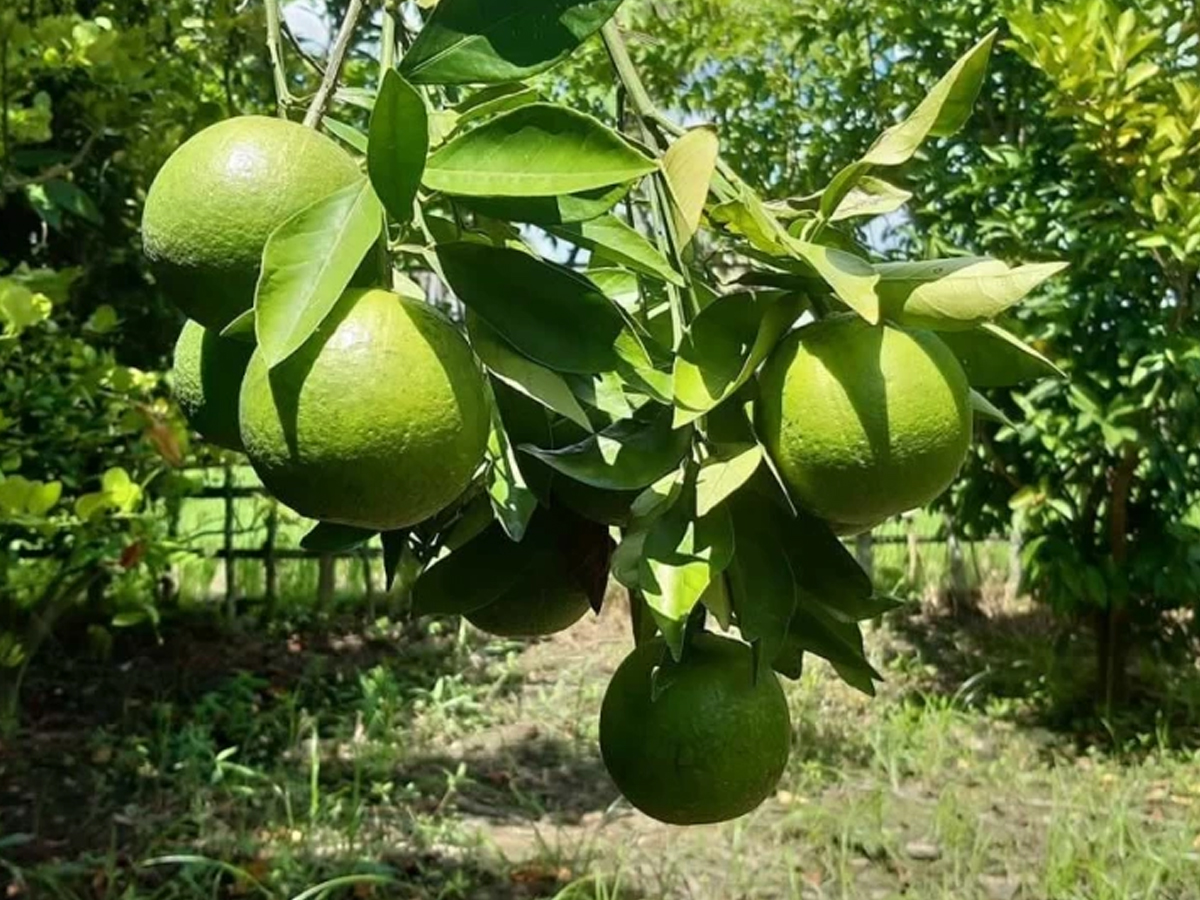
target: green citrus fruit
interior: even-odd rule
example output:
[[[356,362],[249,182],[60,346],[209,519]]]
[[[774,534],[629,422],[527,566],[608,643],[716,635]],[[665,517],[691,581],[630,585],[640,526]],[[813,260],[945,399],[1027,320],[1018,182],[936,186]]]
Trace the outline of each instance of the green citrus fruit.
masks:
[[[736,818],[754,809],[772,792],[782,773],[789,753],[790,721],[786,699],[773,671],[756,677],[751,647],[736,641],[703,633],[688,643],[681,663],[673,663],[661,638],[642,644],[623,661],[612,678],[603,701],[600,720],[600,744],[604,763],[619,789],[633,805],[659,821],[683,825],[711,823]]]
[[[295,213],[362,176],[354,159],[326,136],[298,124],[276,118],[245,116],[218,123],[196,134],[172,154],[157,175],[147,195],[142,224],[144,249],[165,289],[188,317],[218,331],[252,305],[263,249],[269,234]]]
[[[533,578],[521,582],[487,605],[470,613],[465,617],[476,627],[490,634],[503,637],[535,637],[548,636],[568,629],[582,618],[591,608],[588,597],[581,584],[576,584],[564,566],[552,566],[547,570],[536,574]]]
[[[223,338],[193,321],[187,320],[175,345],[173,372],[174,396],[192,428],[210,443],[232,450],[242,450],[239,431],[238,400],[242,379],[254,348],[251,343]]]
[[[960,365],[947,346],[932,332],[871,325],[853,315],[841,315],[808,325],[784,339],[763,368],[760,379],[761,394],[757,414],[759,433],[795,499],[814,513],[836,524],[844,532],[862,530],[898,513],[924,505],[945,490],[960,470],[971,443],[972,421],[968,383]]]
[[[319,520],[371,529],[392,530],[410,526],[444,509],[464,491],[484,458],[491,414],[481,373],[466,341],[448,320],[428,305],[377,289],[348,291],[316,333],[296,354],[270,372],[261,352],[254,353],[242,385],[240,419],[242,442],[253,466],[271,493],[301,514]]]

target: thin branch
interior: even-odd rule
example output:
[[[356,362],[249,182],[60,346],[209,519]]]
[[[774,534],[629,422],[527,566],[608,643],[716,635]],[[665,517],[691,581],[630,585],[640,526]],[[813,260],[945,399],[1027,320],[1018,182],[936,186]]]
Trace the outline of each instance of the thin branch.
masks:
[[[267,30],[267,46],[269,54],[277,101],[277,113],[280,118],[286,118],[287,110],[293,101],[288,85],[281,38],[281,18],[279,4],[280,0],[265,0],[265,7]]]
[[[303,48],[295,34],[290,27],[285,17],[281,22],[282,33],[292,48],[305,64],[311,68],[318,76],[323,77],[325,73],[325,68]]]
[[[365,6],[363,0],[350,0],[346,13],[330,53],[325,74],[313,100],[308,109],[303,122],[306,127],[318,128],[334,92],[359,19]]]
[[[17,190],[24,187],[40,184],[62,177],[70,173],[84,162],[100,135],[100,132],[92,132],[74,156],[67,162],[53,165],[36,176],[22,177],[6,177],[3,182],[3,190],[8,191]]]

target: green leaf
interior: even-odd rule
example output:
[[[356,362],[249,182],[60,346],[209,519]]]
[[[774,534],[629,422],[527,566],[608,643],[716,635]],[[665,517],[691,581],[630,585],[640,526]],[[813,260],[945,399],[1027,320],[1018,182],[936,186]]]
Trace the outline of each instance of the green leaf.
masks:
[[[715,618],[722,630],[728,631],[732,625],[733,609],[729,591],[727,578],[723,574],[714,578],[699,600]]]
[[[881,277],[877,288],[885,316],[897,323],[909,327],[937,330],[966,330],[998,316],[1017,303],[1043,282],[1066,268],[1066,263],[1031,264],[1012,268],[1000,260],[970,257],[950,259],[880,264],[874,267]]]
[[[774,515],[769,501],[747,492],[739,492],[728,502],[733,524],[736,551],[727,571],[730,597],[742,636],[746,641],[757,644],[759,672],[765,674],[781,649],[796,606],[795,578],[782,535],[773,525]]]
[[[413,206],[423,176],[429,145],[428,113],[422,96],[392,68],[384,74],[371,118],[367,165],[370,180],[376,194],[389,214],[400,224],[407,224],[413,218]]]
[[[783,535],[795,577],[800,607],[819,607],[834,618],[846,622],[856,622],[879,614],[880,606],[873,598],[874,592],[870,578],[826,523],[805,513],[793,517],[773,507],[769,513],[773,518],[775,530]]]
[[[638,585],[675,658],[679,660],[683,647],[684,629],[689,615],[711,584],[728,566],[733,555],[733,526],[726,510],[720,509],[702,518],[695,517],[691,502],[679,502],[653,523],[647,531],[638,576]]]
[[[716,130],[710,127],[698,127],[690,130],[671,145],[663,156],[662,164],[671,199],[676,235],[681,250],[690,243],[699,227],[719,154],[719,140]]]
[[[652,411],[632,419],[622,420],[577,444],[558,450],[546,450],[530,445],[522,445],[519,449],[542,461],[561,474],[594,487],[611,490],[632,490],[647,487],[674,469],[690,449],[692,434],[691,427],[672,429],[670,409],[655,407]]]
[[[658,278],[679,286],[685,283],[683,278],[660,251],[638,232],[613,215],[605,215],[592,220],[570,225],[548,227],[550,233],[585,248],[599,252],[607,259],[647,276]]]
[[[491,426],[487,446],[487,455],[489,463],[487,475],[487,490],[495,516],[510,539],[519,542],[523,539],[531,519],[538,506],[537,498],[524,477],[493,396],[491,404]]]
[[[475,92],[456,105],[454,111],[457,117],[456,127],[460,128],[466,124],[510,111],[539,101],[541,98],[537,90],[522,82],[515,82],[492,85]]]
[[[309,551],[324,553],[336,553],[354,549],[368,542],[378,532],[334,523],[318,522],[300,541],[301,548]]]
[[[551,68],[602,27],[621,4],[619,0],[440,0],[401,64],[401,71],[415,84],[497,83],[528,77]]]
[[[744,189],[738,199],[720,204],[711,211],[713,220],[746,237],[755,248],[769,257],[778,267],[813,273],[832,290],[839,299],[870,323],[876,324],[880,319],[879,301],[874,288],[880,278],[868,262],[849,252],[793,238],[770,212],[758,197]]]
[[[47,198],[57,208],[67,212],[95,226],[103,226],[103,217],[91,197],[72,182],[57,178],[44,182],[43,187]]]
[[[830,662],[843,680],[869,696],[875,696],[874,682],[883,680],[882,676],[874,669],[866,658],[860,629],[857,623],[839,622],[820,609],[801,604],[796,610],[788,628],[787,643],[825,659]]]
[[[384,532],[380,535],[383,548],[383,560],[385,576],[385,591],[391,591],[401,567],[402,558],[407,554],[411,554],[408,545],[408,530],[397,530]]]
[[[528,359],[517,352],[476,314],[468,312],[467,324],[472,346],[479,358],[493,375],[512,388],[574,422],[590,432],[593,428],[585,412],[564,378],[557,373]]]
[[[875,142],[862,160],[848,165],[837,174],[823,193],[820,210],[823,220],[830,221],[850,193],[875,166],[897,166],[909,161],[928,136],[948,136],[958,131],[969,117],[983,82],[996,33],[992,32],[966,53],[934,87],[908,118],[886,130]]]
[[[629,338],[626,323],[619,309],[590,281],[571,270],[512,249],[463,242],[438,245],[437,252],[446,280],[459,299],[522,355],[557,372],[589,374],[615,370],[622,364],[625,340]]]
[[[880,307],[876,287],[879,281],[879,276],[868,262],[851,253],[817,244],[794,240],[790,240],[788,246],[793,254],[813,268],[830,287],[836,296],[869,323],[876,324],[880,321]]]
[[[463,205],[483,215],[504,221],[526,223],[545,227],[589,221],[607,213],[629,192],[629,184],[621,184],[578,193],[565,194],[551,197],[466,197],[459,200]]]
[[[962,366],[973,388],[1009,387],[1025,382],[1051,376],[1066,378],[1065,373],[1039,352],[1005,330],[989,323],[968,331],[944,332],[938,336],[950,347]]]
[[[1009,427],[1016,427],[1014,423],[1007,415],[984,396],[972,388],[969,395],[971,407],[977,417],[999,423]]]
[[[679,349],[674,368],[674,389],[676,408],[676,425],[692,422],[717,406],[746,383],[800,314],[801,302],[796,295],[763,292],[752,294],[738,294],[721,297],[703,310],[690,326]]]
[[[322,126],[326,131],[340,140],[354,150],[361,154],[366,155],[368,151],[369,137],[357,128],[327,115],[322,120]]]
[[[657,169],[657,163],[593,117],[557,105],[540,103],[528,105],[496,118],[452,140],[429,157],[424,179],[427,188],[455,195],[525,197],[545,197],[582,192],[633,181]]]
[[[269,366],[276,367],[300,348],[324,321],[346,289],[358,267],[379,236],[382,226],[382,207],[365,177],[300,211],[272,233],[264,249],[263,265],[255,300],[255,325],[258,342]]]
[[[996,35],[994,31],[982,39],[954,64],[907,119],[884,132],[872,146],[863,160],[870,165],[895,166],[908,161],[928,136],[945,137],[956,133],[968,120],[984,80],[991,51]]]
[[[723,453],[707,461],[698,471],[696,487],[696,511],[698,516],[705,516],[727,500],[752,477],[762,463],[764,456],[763,448],[757,444],[744,447],[735,446],[723,448]]]
[[[835,209],[828,216],[828,221],[837,222],[859,217],[875,217],[893,212],[904,206],[912,197],[912,193],[897,187],[882,179],[871,176],[862,176],[843,198]]]
[[[470,613],[487,605],[505,594],[530,573],[553,558],[551,548],[539,533],[535,541],[533,533],[523,543],[515,543],[510,540],[498,522],[475,538],[436,562],[422,574],[416,583],[413,594],[413,612],[419,615],[458,615]]]

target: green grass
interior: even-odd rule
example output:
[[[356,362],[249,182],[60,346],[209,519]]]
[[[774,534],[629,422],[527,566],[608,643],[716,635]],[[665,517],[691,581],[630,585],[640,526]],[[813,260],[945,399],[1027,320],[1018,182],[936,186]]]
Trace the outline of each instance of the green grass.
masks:
[[[596,750],[596,713],[607,676],[628,646],[618,610],[555,641],[532,645],[484,641],[452,620],[414,627],[333,628],[329,634],[216,634],[135,650],[124,668],[73,662],[40,672],[29,687],[34,726],[0,757],[0,854],[21,897],[103,900],[193,900],[250,896],[288,898],[336,877],[359,876],[329,894],[348,897],[634,900],[638,898],[1071,898],[1200,898],[1200,755],[1196,751],[1197,674],[1177,673],[1161,683],[1177,716],[1138,714],[1088,730],[1059,714],[1088,648],[1068,643],[1049,653],[1046,626],[1021,609],[965,627],[938,616],[901,613],[870,635],[871,653],[889,680],[874,702],[851,691],[816,664],[789,692],[795,735],[794,753],[778,794],[750,817],[729,824],[683,831],[658,825],[628,810],[604,775]],[[991,666],[1005,678],[971,678]]]

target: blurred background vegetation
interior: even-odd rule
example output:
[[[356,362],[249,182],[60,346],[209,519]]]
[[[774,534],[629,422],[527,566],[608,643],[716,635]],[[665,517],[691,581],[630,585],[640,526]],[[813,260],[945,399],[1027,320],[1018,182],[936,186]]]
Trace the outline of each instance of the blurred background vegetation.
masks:
[[[1001,30],[988,82],[970,126],[919,155],[898,177],[913,199],[857,234],[879,256],[993,255],[1009,261],[1069,260],[1071,268],[1005,323],[1066,369],[1070,380],[990,396],[1017,424],[982,432],[968,472],[939,508],[887,526],[857,548],[883,590],[908,601],[869,641],[891,681],[876,704],[865,704],[816,670],[791,694],[799,747],[777,801],[746,821],[681,839],[626,814],[598,764],[593,723],[601,683],[626,641],[618,610],[547,645],[487,643],[455,622],[411,623],[369,553],[338,561],[291,558],[306,524],[257,496],[241,460],[193,444],[170,399],[166,365],[181,318],[156,288],[139,251],[138,226],[144,193],[160,164],[187,135],[230,115],[271,111],[275,100],[259,1],[14,0],[0,8],[0,684],[0,881],[12,897],[286,896],[340,874],[357,897],[1200,897],[1200,682],[1196,659],[1200,586],[1200,7],[1190,0],[1005,0],[628,0],[621,17],[652,93],[679,121],[715,123],[727,158],[768,197],[805,200],[912,106],[952,60],[989,29]],[[286,3],[292,92],[300,103],[313,86],[339,3]],[[542,89],[611,117],[619,104],[599,45],[541,79]],[[365,28],[333,118],[361,123],[372,83],[375,31]]]

